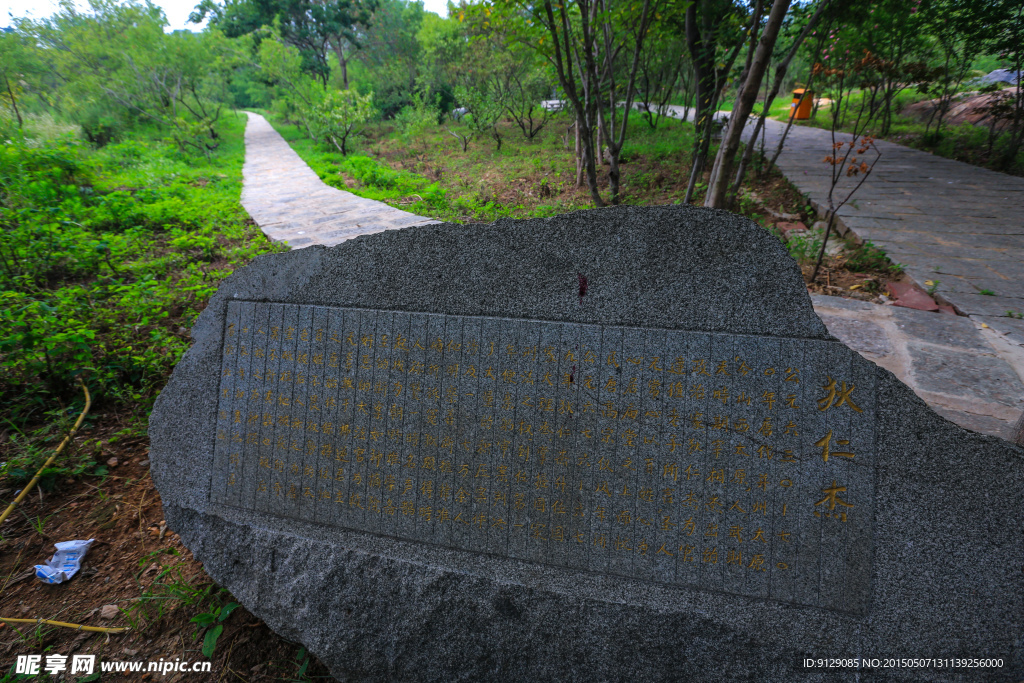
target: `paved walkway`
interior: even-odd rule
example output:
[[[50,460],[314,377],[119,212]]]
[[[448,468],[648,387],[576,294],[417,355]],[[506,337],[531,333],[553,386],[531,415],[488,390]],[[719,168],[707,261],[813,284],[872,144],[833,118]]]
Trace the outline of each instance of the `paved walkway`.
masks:
[[[332,246],[355,236],[437,222],[431,219],[406,212],[326,185],[261,115],[247,112],[248,118],[245,134],[246,151],[243,172],[244,183],[241,202],[260,228],[273,241],[285,241],[290,247],[303,247],[318,244]]]
[[[858,242],[870,241],[884,250],[924,290],[926,280],[935,283],[936,298],[954,306],[964,317],[948,316],[833,297],[813,296],[815,309],[833,335],[869,359],[893,372],[939,413],[969,429],[1011,439],[1014,426],[1024,410],[1024,320],[1006,315],[1024,312],[1024,179],[983,169],[885,141],[876,142],[882,155],[870,177],[836,216],[840,234],[851,233]],[[831,131],[803,126],[793,126],[777,162],[782,172],[809,200],[822,217],[826,214],[831,167],[822,160],[832,152]],[[786,125],[769,119],[764,130],[765,149],[772,154]],[[859,179],[842,177],[834,194],[837,204]],[[680,118],[693,115],[682,107],[671,107],[670,115]],[[745,128],[744,140],[748,142],[754,127],[754,118]],[[874,154],[863,155],[870,164]]]
[[[861,355],[892,372],[937,412],[953,422],[972,430],[1012,440],[1013,429],[1024,408],[1024,351],[994,331],[977,327],[970,318],[933,313],[836,297],[812,295],[814,309],[831,333]]]
[[[1024,345],[1024,320],[1008,317],[1007,312],[1024,313],[1024,179],[983,169],[884,141],[877,141],[882,156],[872,174],[837,216],[841,234],[850,230],[858,241],[869,241],[885,250],[892,261],[902,264],[907,274],[924,290],[926,281],[936,282],[936,296],[978,322],[985,323],[1018,344]],[[829,166],[822,161],[831,151],[830,131],[794,125],[779,158],[778,167],[823,215],[828,206]],[[766,149],[774,150],[785,125],[771,120],[766,127]],[[843,198],[854,180],[844,177],[834,196]],[[874,155],[862,155],[870,162]]]

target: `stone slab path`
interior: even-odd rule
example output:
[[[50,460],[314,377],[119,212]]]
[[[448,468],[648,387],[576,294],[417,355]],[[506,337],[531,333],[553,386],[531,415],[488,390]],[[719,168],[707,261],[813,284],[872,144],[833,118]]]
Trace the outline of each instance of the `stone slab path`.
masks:
[[[1014,427],[1024,408],[1024,351],[993,330],[980,328],[968,317],[946,315],[829,296],[811,295],[814,309],[831,333],[866,358],[891,371],[939,414],[968,429],[1012,440]]]
[[[1019,345],[1024,345],[1024,319],[1007,316],[1008,312],[1024,316],[1024,179],[965,164],[886,141],[876,142],[882,155],[871,176],[838,213],[837,222],[841,235],[850,231],[858,242],[870,241],[885,250],[893,261],[901,264],[914,282],[923,289],[929,289],[928,281],[935,283],[936,298],[955,307],[957,311],[989,326]],[[829,165],[822,160],[832,152],[831,132],[823,129],[793,125],[777,163],[781,170],[823,217],[827,209],[830,184]],[[768,119],[763,137],[768,154],[774,151],[786,124]],[[842,177],[834,193],[837,204],[859,179]],[[668,113],[677,118],[692,116],[692,110],[677,106]],[[752,117],[743,134],[748,142],[755,121]],[[850,138],[837,132],[837,142]],[[870,163],[874,154],[860,156]]]
[[[876,142],[882,154],[871,175],[836,216],[839,232],[881,247],[925,291],[932,281],[937,300],[953,305],[962,316],[949,316],[832,297],[814,296],[815,309],[833,335],[864,356],[893,372],[939,413],[969,429],[1010,439],[1024,408],[1024,320],[1007,314],[1024,315],[1024,179],[980,168],[885,141]],[[793,125],[777,162],[781,171],[823,217],[829,205],[830,167],[823,159],[833,151],[830,130]],[[766,151],[773,153],[786,124],[768,119],[763,136]],[[860,178],[842,177],[833,194],[838,204]],[[669,114],[677,118],[692,117],[692,110],[673,106]],[[749,143],[753,120],[745,127],[744,140]],[[850,138],[837,133],[836,142]],[[871,163],[873,153],[861,157]]]
[[[393,208],[382,202],[367,199],[327,186],[260,114],[247,112],[248,120],[245,133],[246,150],[243,171],[244,182],[241,203],[268,238],[275,241],[284,241],[291,247],[304,247],[316,244],[331,246],[359,235],[438,222],[431,219]]]
[[[937,300],[951,304],[964,318],[828,297],[814,297],[817,311],[832,333],[863,355],[893,372],[939,413],[969,429],[1009,439],[1024,406],[1024,320],[1007,315],[1024,313],[1024,179],[983,169],[885,141],[876,142],[882,155],[870,177],[836,216],[840,232],[881,247],[925,291],[933,282]],[[831,131],[794,125],[777,163],[780,169],[823,217],[828,207],[829,165],[822,161],[832,148]],[[766,149],[774,150],[786,125],[769,120],[765,134]],[[843,177],[834,194],[838,204],[857,180]],[[870,164],[873,155],[863,155]]]

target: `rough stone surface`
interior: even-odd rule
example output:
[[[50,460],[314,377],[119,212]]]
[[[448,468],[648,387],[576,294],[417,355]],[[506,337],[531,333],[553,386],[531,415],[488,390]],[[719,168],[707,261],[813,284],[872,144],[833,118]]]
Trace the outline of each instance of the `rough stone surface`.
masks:
[[[281,635],[303,642],[342,680],[679,681],[838,679],[834,673],[806,675],[798,666],[802,656],[1002,657],[1004,668],[979,675],[989,680],[1019,680],[1024,674],[1020,648],[1024,625],[1022,524],[1015,512],[1024,506],[1024,450],[999,439],[968,432],[938,416],[890,373],[859,358],[832,339],[812,309],[795,265],[778,242],[751,222],[722,212],[669,207],[608,209],[528,221],[502,221],[489,226],[436,225],[357,238],[333,248],[316,247],[260,258],[225,281],[193,329],[194,345],[178,365],[150,418],[152,473],[162,495],[168,522],[217,581]],[[608,334],[618,325],[666,335],[702,334],[738,349],[743,334],[761,338],[748,352],[759,372],[777,349],[796,344],[830,348],[836,373],[855,375],[861,415],[807,379],[796,394],[810,415],[827,402],[821,426],[835,431],[831,461],[822,462],[823,448],[796,452],[798,474],[833,472],[844,480],[849,466],[872,474],[846,492],[855,507],[834,507],[834,515],[850,513],[850,524],[810,514],[828,507],[808,498],[790,509],[803,548],[817,548],[818,584],[794,587],[792,599],[750,597],[757,570],[744,575],[747,588],[713,590],[624,573],[615,567],[575,569],[504,552],[473,552],[455,543],[415,542],[408,532],[372,533],[290,514],[286,506],[263,510],[214,502],[231,482],[217,466],[218,428],[221,382],[234,312],[294,310],[298,331],[305,316],[355,309],[464,316],[465,325],[484,317],[600,327]],[[887,669],[877,676],[895,680],[960,680],[960,671]],[[844,430],[868,422],[873,438],[850,437],[851,451],[871,442],[859,460],[842,455]],[[733,378],[751,389],[785,378],[763,373]],[[784,458],[766,465],[750,454],[750,480],[760,467],[777,474]],[[852,569],[858,577],[865,568],[871,582],[851,588],[841,577]],[[312,379],[291,396],[312,407]],[[857,529],[839,546],[820,545],[845,529]],[[673,472],[673,495],[683,496],[688,478]],[[815,591],[847,602],[820,599],[815,607],[803,598]],[[637,519],[631,552],[642,554],[636,539],[646,534]],[[712,460],[695,482],[714,482]],[[752,557],[751,521],[741,548]],[[686,390],[704,381],[692,366]],[[601,380],[628,377],[628,358],[622,375],[608,370]],[[777,510],[771,533],[786,530]],[[241,405],[258,399],[228,393]],[[716,397],[705,397],[710,421]],[[693,451],[676,462],[698,462]]]
[[[1020,401],[1024,394],[1024,385],[1011,368],[997,358],[975,354],[965,364],[963,355],[934,346],[911,343],[908,347],[914,363],[926,370],[917,379],[922,389],[933,392],[957,394],[969,390],[989,401],[1006,404]]]
[[[829,331],[850,348],[862,354],[885,356],[892,353],[893,349],[892,345],[880,326],[872,322],[819,314]]]

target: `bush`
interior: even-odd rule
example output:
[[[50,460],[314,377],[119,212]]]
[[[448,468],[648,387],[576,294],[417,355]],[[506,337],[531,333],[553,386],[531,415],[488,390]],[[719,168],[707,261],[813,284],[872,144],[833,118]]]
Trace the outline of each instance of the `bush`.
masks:
[[[223,137],[229,142],[210,159],[185,159],[173,144],[144,138],[92,150],[82,143],[56,142],[33,148],[19,141],[0,146],[0,368],[0,415],[18,427],[32,414],[41,415],[58,403],[81,400],[75,377],[84,376],[97,403],[112,402],[147,407],[189,344],[184,330],[192,324],[221,279],[250,257],[274,249],[253,226],[238,203],[242,157],[241,122],[231,119],[222,123]]]

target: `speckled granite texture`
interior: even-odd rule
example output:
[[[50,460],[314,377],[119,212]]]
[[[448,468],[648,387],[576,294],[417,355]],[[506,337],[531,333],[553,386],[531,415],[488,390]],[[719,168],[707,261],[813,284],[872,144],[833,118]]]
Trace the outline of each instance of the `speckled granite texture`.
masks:
[[[813,310],[796,266],[776,239],[747,219],[723,212],[689,207],[620,207],[525,221],[500,221],[491,225],[432,225],[356,238],[334,248],[315,247],[260,258],[225,281],[193,329],[194,343],[158,400],[150,422],[152,473],[162,495],[166,519],[215,580],[278,633],[305,644],[342,681],[720,681],[858,680],[852,672],[807,673],[798,667],[802,657],[999,657],[1005,661],[1002,670],[887,669],[872,674],[874,680],[1024,680],[1024,522],[1024,450],[999,439],[968,432],[937,415],[886,370],[874,367],[875,402],[873,553],[866,612],[858,614],[573,570],[430,545],[213,505],[210,494],[226,306],[231,299],[730,333],[810,340],[832,340]],[[587,293],[580,304],[578,272],[587,277]]]

